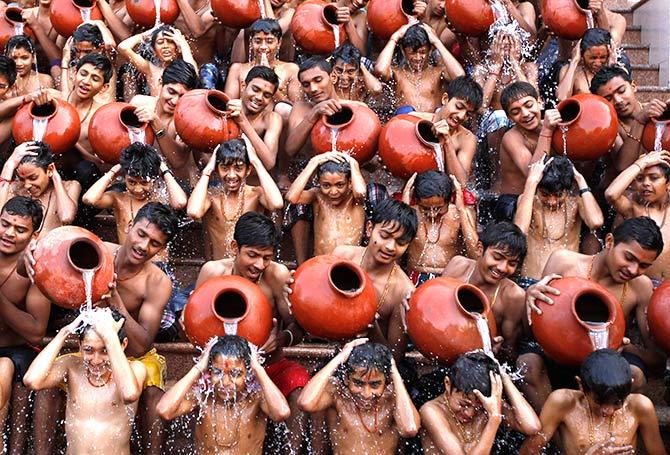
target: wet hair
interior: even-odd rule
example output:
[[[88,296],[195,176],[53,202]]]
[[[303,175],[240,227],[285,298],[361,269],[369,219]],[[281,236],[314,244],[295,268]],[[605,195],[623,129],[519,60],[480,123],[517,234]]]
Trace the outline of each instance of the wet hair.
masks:
[[[161,160],[156,150],[153,146],[139,142],[135,142],[123,149],[120,158],[120,163],[124,173],[128,176],[152,179],[158,177],[160,173],[160,168]]]
[[[40,202],[35,199],[23,196],[15,196],[8,200],[2,208],[2,212],[15,216],[26,217],[30,217],[32,222],[33,231],[37,231],[41,227],[43,218],[43,208]]]
[[[500,97],[500,101],[504,111],[508,113],[509,106],[520,99],[529,96],[539,100],[539,95],[534,86],[527,82],[523,81],[517,81],[506,86],[502,91]]]
[[[351,177],[351,167],[349,163],[345,162],[328,161],[321,164],[317,167],[316,174],[318,180],[323,174],[327,173],[331,173],[340,174],[350,179]]]
[[[0,55],[0,75],[5,76],[8,82],[9,88],[15,83],[17,75],[16,69],[16,65],[13,59],[3,55]]]
[[[23,49],[29,52],[30,54],[35,55],[35,47],[34,43],[32,39],[25,35],[15,35],[10,38],[7,42],[5,49],[5,56],[11,56],[12,52],[17,49]]]
[[[76,66],[77,72],[86,64],[91,64],[94,68],[102,71],[103,75],[103,79],[104,83],[108,83],[113,75],[113,67],[111,62],[108,57],[102,54],[98,53],[93,53],[86,55],[79,60]]]
[[[215,149],[216,157],[216,165],[228,166],[233,165],[239,161],[243,162],[247,166],[251,165],[245,142],[241,139],[232,139],[222,143]]]
[[[169,206],[158,202],[149,202],[139,209],[133,221],[133,224],[137,224],[140,220],[145,219],[150,223],[156,225],[159,229],[167,238],[166,242],[170,242],[176,234],[179,223],[179,218],[175,210]]]
[[[649,217],[644,216],[627,219],[613,230],[614,244],[636,242],[644,249],[654,251],[659,255],[663,251],[664,243],[660,229],[654,220]]]
[[[435,170],[431,170],[418,174],[414,183],[414,197],[417,199],[423,199],[436,196],[443,197],[448,204],[451,199],[452,191],[452,184],[446,173]]]
[[[264,33],[269,34],[275,36],[279,40],[281,40],[283,34],[279,22],[275,19],[263,18],[259,19],[252,23],[248,30],[251,37],[259,33]]]
[[[597,94],[598,90],[603,86],[616,77],[620,77],[627,82],[632,83],[632,78],[630,73],[620,66],[613,65],[603,67],[595,74],[591,81],[590,89],[591,93]]]
[[[211,366],[215,357],[219,355],[226,357],[230,357],[237,358],[243,361],[248,371],[250,369],[251,359],[251,353],[249,343],[242,337],[235,335],[225,335],[217,337],[217,341],[211,348],[208,361],[208,366]]]
[[[584,52],[589,49],[593,47],[600,46],[610,46],[612,39],[611,34],[606,30],[599,28],[593,28],[587,30],[582,39],[580,46],[580,50],[583,56]]]
[[[481,87],[475,80],[468,76],[459,76],[451,81],[448,85],[446,90],[449,98],[459,98],[471,104],[476,111],[480,108],[483,101],[483,92]]]
[[[44,170],[46,170],[50,164],[54,163],[54,157],[49,144],[41,141],[37,141],[32,144],[38,147],[37,155],[26,155],[20,160],[19,165],[29,163],[34,165]]]
[[[544,170],[544,174],[537,187],[551,194],[557,194],[561,192],[570,190],[573,186],[574,172],[574,168],[572,163],[566,156],[555,156],[552,161]]]
[[[471,393],[477,390],[485,396],[490,396],[491,392],[491,387],[490,372],[499,373],[499,368],[495,361],[491,357],[480,351],[476,351],[462,354],[448,370],[448,376],[450,380],[452,391],[460,391],[466,393]]]
[[[279,86],[279,80],[278,76],[274,70],[268,67],[259,65],[251,68],[247,74],[245,81],[247,85],[254,79],[258,78],[266,81],[274,85],[274,92],[276,92]]]
[[[298,76],[299,81],[302,73],[309,70],[313,68],[318,68],[323,71],[330,75],[332,71],[332,66],[328,61],[321,57],[313,56],[308,58],[301,63],[299,67]]]
[[[237,244],[239,249],[245,246],[263,248],[271,247],[276,250],[281,240],[281,234],[273,221],[267,216],[254,212],[246,212],[236,221],[233,237]]]
[[[527,244],[526,237],[517,225],[507,221],[493,223],[488,225],[479,236],[479,240],[482,244],[484,251],[490,247],[498,248],[505,252],[505,254],[514,257],[518,257],[519,261],[523,261],[527,253]]]
[[[599,404],[606,404],[615,401],[619,401],[623,402],[631,392],[632,386],[632,373],[629,364],[624,357],[615,351],[610,349],[599,349],[588,355],[581,366],[579,375],[584,393],[590,393],[595,401]]]
[[[93,46],[98,47],[104,44],[104,40],[101,32],[99,28],[91,23],[85,23],[81,25],[73,32],[72,37],[74,42],[91,42]]]
[[[124,318],[124,320],[120,328],[117,333],[119,342],[123,342],[123,340],[127,337],[125,329],[125,319],[119,311],[114,308],[110,307],[112,318],[113,316],[114,321],[119,321]],[[75,330],[75,334],[77,332],[80,343],[82,342],[86,334],[89,330],[94,329],[92,325],[88,323],[84,323],[79,325]],[[100,309],[94,309],[94,311],[103,311]]]
[[[329,59],[330,63],[334,66],[339,60],[346,64],[351,64],[358,68],[360,67],[361,52],[354,46],[348,42],[346,42],[338,47],[331,55]]]
[[[198,87],[198,75],[192,64],[187,62],[180,58],[177,58],[168,64],[164,69],[161,78],[162,85],[175,84],[183,84],[189,91]]]
[[[386,223],[397,223],[399,228],[403,230],[403,233],[399,240],[405,242],[410,242],[416,236],[418,221],[416,211],[408,205],[400,201],[389,198],[378,203],[374,208],[371,220],[373,225],[382,225]]]
[[[389,380],[391,373],[391,363],[392,355],[390,349],[384,345],[377,343],[367,342],[364,344],[354,347],[346,362],[343,365],[343,372],[346,378],[357,369],[362,369],[367,373],[375,370],[381,372],[386,380]]]
[[[400,45],[402,49],[408,48],[415,51],[424,46],[430,46],[430,43],[427,32],[422,28],[420,24],[415,24],[407,29],[404,35],[400,41]]]
[[[154,29],[151,35],[150,41],[150,45],[152,49],[153,49],[157,40],[159,35],[164,33],[167,32],[174,32],[175,29],[171,26],[166,24],[163,24],[158,27]]]

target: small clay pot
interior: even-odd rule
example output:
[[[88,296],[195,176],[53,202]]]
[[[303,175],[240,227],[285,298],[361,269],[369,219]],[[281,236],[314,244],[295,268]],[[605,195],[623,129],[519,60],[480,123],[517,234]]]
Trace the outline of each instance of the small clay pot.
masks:
[[[22,15],[23,9],[16,6],[7,6],[2,13],[2,19],[0,19],[0,49],[4,50],[7,43],[11,37],[22,34],[34,38],[34,35],[31,29],[26,25]]]
[[[492,7],[488,0],[445,0],[445,13],[447,21],[457,32],[470,36],[477,37],[486,34],[495,19]]]
[[[211,0],[211,7],[218,20],[225,26],[236,29],[243,29],[248,27],[255,21],[261,18],[260,0]]]
[[[229,117],[229,112],[227,105],[230,97],[217,90],[208,90],[198,89],[190,91],[181,97],[177,103],[174,114],[174,122],[177,133],[186,144],[200,150],[211,150],[221,143],[240,136],[240,129],[234,120]]]
[[[60,99],[55,99],[45,105],[37,105],[32,101],[19,109],[15,115],[12,124],[12,133],[17,144],[29,141],[40,140],[49,144],[54,154],[62,154],[72,149],[79,139],[81,126],[80,118],[74,106]],[[39,138],[40,125],[46,121],[46,128],[43,136]]]
[[[387,40],[400,28],[409,22],[409,17],[413,14],[414,4],[414,0],[370,0],[367,7],[367,19],[370,30],[377,36],[385,40]]]
[[[156,23],[156,9],[154,0],[125,0],[126,10],[133,21],[138,25],[142,27],[153,27]],[[176,0],[161,0],[159,9],[160,13],[160,23],[165,24],[171,24],[175,22],[179,16],[180,10]]]
[[[379,138],[379,156],[388,170],[397,177],[407,179],[415,173],[438,169],[438,165],[435,156],[435,150],[432,145],[440,142],[433,132],[433,124],[429,121],[407,113],[393,117],[382,129]]]
[[[297,6],[290,26],[294,40],[302,49],[311,54],[327,54],[333,52],[337,47],[345,42],[346,37],[344,26],[337,23],[337,8],[335,4],[328,3],[322,0],[307,0]],[[337,30],[337,41],[336,38],[335,30]]]
[[[545,24],[556,36],[569,40],[577,40],[582,38],[588,29],[586,12],[588,8],[588,0],[543,0],[542,5],[542,17]]]
[[[657,128],[661,129],[660,138],[661,150],[670,150],[670,109],[667,109],[660,117],[650,120],[645,126],[642,137],[641,142],[643,146],[647,151],[651,151],[655,150],[656,140]]]
[[[88,15],[90,20],[104,20],[96,0],[52,0],[50,7],[50,18],[53,28],[61,35],[66,38],[71,36],[78,26],[85,22],[84,18]]]
[[[647,312],[647,318],[650,331],[652,336],[655,341],[666,353],[670,353],[670,319],[668,316],[670,313],[670,281],[666,280],[655,290],[650,300]]]

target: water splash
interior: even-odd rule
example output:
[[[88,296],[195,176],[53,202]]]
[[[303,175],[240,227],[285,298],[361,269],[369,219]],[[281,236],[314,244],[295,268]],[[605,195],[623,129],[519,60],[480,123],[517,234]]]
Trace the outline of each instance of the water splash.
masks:
[[[595,350],[604,349],[608,348],[609,331],[607,323],[589,323],[590,327],[588,333],[590,339]]]
[[[84,23],[90,22],[91,18],[91,12],[92,8],[88,7],[88,8],[81,7],[83,8],[80,8],[80,14],[82,19]]]
[[[331,152],[337,152],[337,139],[339,131],[338,128],[332,127],[331,126],[330,131]]]
[[[441,145],[440,143],[431,143],[431,145],[433,149],[436,161],[438,168],[441,172],[445,172],[445,167],[444,156]]]
[[[154,27],[158,27],[162,24],[161,19],[161,4],[162,0],[154,0],[155,15],[156,17],[155,23]]]
[[[82,270],[82,277],[84,282],[85,292],[85,299],[86,309],[91,312],[93,301],[92,303],[93,289],[93,280],[95,276],[96,270],[92,269]]]
[[[134,128],[130,127],[129,129],[128,127],[128,136],[130,140],[131,144],[136,142],[145,143],[146,141],[145,134],[145,130],[140,128]]]
[[[17,35],[23,35],[24,33],[24,23],[22,22],[18,22],[14,23],[14,34]]]
[[[661,151],[662,149],[662,138],[664,130],[665,124],[659,122],[655,124],[655,134],[654,147],[654,151]]]
[[[224,322],[224,331],[226,335],[237,335],[238,323],[239,322]]]
[[[480,314],[475,313],[471,313],[475,318],[477,329],[480,335],[482,342],[483,350],[485,354],[491,357],[494,357],[492,350],[491,339],[488,324],[487,318]]]
[[[490,0],[491,7],[493,11],[494,17],[496,22],[500,21],[505,24],[509,23],[510,21],[508,12],[505,6],[498,0]]]
[[[594,28],[595,25],[593,16],[593,12],[590,10],[585,10],[586,20],[587,24],[587,28],[590,29]]]
[[[567,138],[568,126],[566,125],[559,125],[559,130],[560,128],[562,138],[563,146],[563,155],[567,157]]]
[[[263,0],[258,0],[259,8],[260,8],[261,18],[267,18],[267,12],[265,6],[265,1]]]
[[[335,49],[339,48],[340,44],[340,29],[338,24],[331,24],[331,26],[333,30],[334,35]]]
[[[263,66],[270,67],[269,60],[266,52],[262,52],[261,55],[260,61],[260,65]]]
[[[33,126],[33,141],[43,141],[44,136],[45,136],[48,123],[48,118],[34,118],[32,122]]]

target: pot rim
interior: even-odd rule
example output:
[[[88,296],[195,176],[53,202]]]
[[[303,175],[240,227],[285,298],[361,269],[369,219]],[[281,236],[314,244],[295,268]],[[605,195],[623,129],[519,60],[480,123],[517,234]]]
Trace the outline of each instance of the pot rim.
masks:
[[[577,105],[579,110],[576,116],[572,119],[568,121],[561,121],[557,124],[560,126],[566,126],[570,125],[579,119],[582,113],[581,109],[581,105],[579,101],[573,98],[567,98],[559,103],[556,108],[560,114],[561,109],[568,105]]]
[[[592,288],[590,289],[580,289],[573,297],[571,303],[571,311],[576,321],[588,331],[595,329],[609,329],[614,323],[616,308],[613,308],[614,304],[602,291],[596,288]],[[601,325],[597,325],[589,324],[581,319],[577,314],[575,304],[578,298],[589,293],[594,295],[598,298],[607,306],[609,313],[608,320]]]
[[[17,11],[20,15],[23,11],[23,8],[22,8],[18,6],[7,6],[4,11],[3,16],[5,20],[9,23],[13,25],[18,24],[25,24],[25,20],[16,21],[12,20],[7,17],[7,12],[12,11]]]
[[[328,27],[332,27],[333,25],[337,25],[339,30],[341,31],[341,24],[337,23],[331,23],[331,22],[327,20],[326,14],[325,14],[327,9],[330,10],[336,10],[337,6],[335,4],[329,3],[323,7],[321,14],[321,18],[324,24]]]
[[[56,100],[53,99],[49,101],[49,104],[52,104],[54,107],[54,112],[51,114],[47,116],[38,116],[32,113],[33,109],[37,106],[34,101],[31,101],[29,110],[28,111],[30,117],[34,119],[46,119],[48,120],[54,117],[58,111],[58,104]]]
[[[250,311],[250,307],[249,302],[245,294],[234,287],[225,287],[217,292],[212,299],[211,304],[211,308],[212,312],[216,318],[225,323],[238,323],[247,317]],[[245,311],[243,315],[237,318],[224,318],[220,316],[217,312],[215,307],[217,298],[227,292],[233,292],[237,294],[241,297],[244,302],[246,307]]]
[[[89,7],[84,6],[80,5],[77,4],[77,0],[71,0],[73,5],[80,10],[89,9],[91,10],[96,7],[97,3],[97,0],[91,0],[91,6]]]
[[[134,112],[136,108],[132,105],[128,105],[119,110],[118,118],[119,122],[128,130],[133,129],[144,129],[148,126],[148,122],[141,122],[140,121],[141,125],[137,127],[127,125],[123,120],[122,115],[125,112],[132,111],[134,114]]]
[[[430,121],[426,119],[422,119],[417,122],[415,126],[415,130],[416,136],[421,143],[428,147],[432,149],[433,148],[435,144],[439,144],[439,142],[435,142],[435,143],[427,141],[427,140],[422,137],[419,130],[420,126],[426,124],[430,124],[432,129],[433,122]]]
[[[471,284],[464,282],[455,287],[454,291],[455,301],[460,311],[465,315],[470,318],[474,320],[478,317],[466,310],[461,303],[458,296],[459,291],[463,290],[464,288],[473,293],[480,299],[484,307],[483,311],[479,314],[486,319],[488,324],[488,316],[490,313],[490,305],[486,296],[483,291],[477,287]]]
[[[578,2],[578,0],[573,0],[575,5],[579,11],[585,15],[586,15],[586,12],[590,10],[586,9],[585,9],[580,6]]]
[[[355,264],[349,261],[344,260],[340,260],[332,263],[328,268],[327,277],[328,275],[328,282],[332,289],[336,292],[349,298],[354,298],[361,294],[365,288],[365,276],[363,273],[362,269]],[[334,268],[339,266],[345,266],[356,274],[361,284],[355,291],[344,291],[340,289],[333,283],[331,273]]]
[[[232,111],[228,110],[223,111],[215,107],[210,103],[209,98],[211,96],[224,100],[226,104],[231,100],[224,92],[217,90],[209,89],[211,90],[206,90],[205,97],[205,102],[208,108],[217,114],[222,115],[228,115]]]
[[[355,114],[353,110],[350,106],[349,106],[343,103],[341,111],[342,112],[346,110],[350,112],[351,114],[351,118],[347,121],[344,123],[335,125],[330,123],[329,124],[328,117],[330,116],[323,115],[322,118],[324,124],[328,127],[332,129],[340,129],[344,127],[349,125],[353,121]]]
[[[68,247],[67,252],[67,256],[68,262],[76,271],[83,272],[89,270],[97,271],[102,267],[103,263],[103,256],[101,248],[93,241],[87,238],[82,236],[71,240]],[[91,269],[84,269],[80,267],[75,265],[70,255],[70,251],[71,247],[75,242],[81,242],[86,243],[93,247],[96,251],[100,260],[97,266]]]

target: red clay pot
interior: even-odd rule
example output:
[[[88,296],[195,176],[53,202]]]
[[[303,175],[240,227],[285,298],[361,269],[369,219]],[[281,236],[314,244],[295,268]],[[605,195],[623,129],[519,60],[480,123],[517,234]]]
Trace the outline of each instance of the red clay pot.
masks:
[[[196,89],[190,91],[181,97],[177,103],[174,114],[174,120],[176,131],[186,144],[197,149],[211,149],[223,142],[240,136],[240,129],[233,119],[228,117],[229,112],[227,108],[229,97],[222,92],[215,90]]]
[[[24,25],[25,22],[22,17],[23,8],[14,6],[10,6],[5,8],[2,14],[2,19],[0,19],[0,49],[4,49],[9,39],[18,34],[26,35],[32,38],[34,37],[32,30],[26,25]]]
[[[236,29],[243,29],[248,27],[255,21],[261,18],[261,10],[259,0],[211,0],[211,6],[218,20],[225,26]]]
[[[670,318],[668,317],[670,314],[670,281],[666,280],[655,290],[650,300],[647,313],[648,324],[652,336],[658,345],[668,353],[670,353]]]
[[[96,0],[52,0],[50,8],[50,18],[53,28],[61,35],[65,37],[71,36],[78,26],[84,22],[83,16],[88,8],[90,15],[90,20],[103,20],[102,14],[96,3]]]
[[[382,129],[379,138],[379,156],[388,170],[397,177],[407,180],[414,172],[418,173],[438,168],[434,150],[429,144],[438,142],[432,131],[432,122],[413,115],[403,114],[392,118]]]
[[[495,18],[491,5],[488,0],[445,0],[445,13],[447,21],[456,31],[470,36],[477,37],[487,33]]]
[[[367,330],[367,326],[373,321],[377,307],[377,299],[374,287],[369,277],[361,267],[350,261],[331,255],[321,255],[310,259],[299,266],[295,273],[290,299],[293,314],[300,326],[313,336],[321,338],[336,340],[351,338]]]
[[[657,125],[662,125],[661,142],[661,150],[670,150],[670,109],[668,109],[659,117],[655,119],[651,119],[644,128],[641,142],[644,148],[648,151],[652,151],[655,149],[656,131]]]
[[[39,106],[32,102],[21,107],[14,116],[12,127],[13,137],[18,144],[28,141],[41,140],[49,144],[54,154],[62,154],[72,149],[79,139],[81,124],[79,116],[75,108],[70,104],[60,99],[54,99],[49,103]],[[42,138],[34,136],[34,127],[43,119],[47,120],[46,132]]]
[[[582,38],[588,29],[586,15],[585,11],[588,6],[588,0],[543,0],[542,5],[542,17],[547,27],[557,36],[569,40],[577,40]]]
[[[96,155],[109,164],[115,164],[119,163],[121,152],[133,142],[142,142],[148,144],[154,144],[154,132],[147,123],[140,122],[134,112],[136,107],[127,103],[113,102],[99,108],[91,118],[88,130],[88,137],[92,148]]]
[[[531,329],[535,337],[548,356],[561,364],[575,366],[579,365],[595,349],[590,332],[605,329],[610,332],[603,342],[602,347],[616,349],[621,345],[625,331],[625,320],[621,304],[605,288],[594,282],[583,278],[569,277],[551,281],[550,285],[562,293],[558,296],[551,296],[555,304],[549,305],[537,301],[543,313],[539,315],[533,312]]]
[[[476,321],[478,317],[486,317],[491,340],[496,336],[496,324],[486,295],[475,286],[447,277],[440,277],[428,281],[419,287],[409,301],[409,309],[406,316],[408,333],[414,344],[425,356],[437,359],[448,364],[453,362],[463,353],[483,348],[482,338],[477,328]]]
[[[336,5],[320,0],[307,0],[296,7],[290,26],[293,36],[296,42],[302,49],[311,54],[327,54],[335,50],[337,46],[343,44],[346,38],[345,30],[343,25],[337,23],[336,16]],[[337,26],[338,34],[338,39],[336,43],[334,30],[333,26]]]
[[[78,308],[87,302],[82,272],[86,270],[96,270],[92,283],[92,303],[98,302],[108,291],[114,275],[113,258],[100,238],[84,228],[73,226],[63,226],[52,230],[39,240],[33,255],[34,259],[35,283],[42,293],[54,303],[65,308]]]
[[[153,27],[156,22],[156,12],[154,0],[125,0],[125,4],[128,14],[135,23],[143,27]],[[163,24],[173,24],[181,13],[176,0],[161,0],[160,5],[160,22]]]
[[[409,22],[409,18],[412,14],[414,7],[414,0],[370,0],[367,9],[367,19],[369,28],[375,35],[385,40],[387,40],[401,27]]]
[[[311,133],[311,142],[315,153],[324,153],[332,150],[332,131],[337,130],[335,143],[337,151],[348,153],[360,163],[364,163],[370,160],[377,150],[378,141],[381,130],[381,124],[377,115],[364,104],[345,104],[340,112],[330,116],[323,116],[313,127]]]
[[[612,149],[618,134],[618,119],[614,106],[602,97],[597,95],[582,93],[573,96],[560,102],[557,108],[561,114],[562,120],[554,131],[552,139],[552,147],[557,154],[563,154],[567,149],[567,155],[570,159],[587,161],[594,160],[606,154]],[[565,143],[563,138],[565,128]]]
[[[200,284],[191,295],[183,311],[184,327],[190,341],[199,346],[204,346],[213,336],[222,336],[226,334],[237,334],[259,347],[267,341],[272,327],[272,320],[273,312],[271,304],[259,286],[244,277],[232,275],[211,278]],[[229,329],[223,324],[229,324]]]

